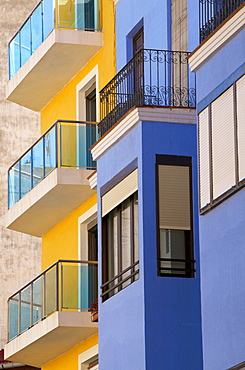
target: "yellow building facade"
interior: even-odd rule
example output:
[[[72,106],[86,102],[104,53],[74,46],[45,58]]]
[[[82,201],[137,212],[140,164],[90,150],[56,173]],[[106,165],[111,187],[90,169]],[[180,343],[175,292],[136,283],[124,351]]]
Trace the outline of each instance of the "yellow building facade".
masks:
[[[9,300],[9,333],[8,342],[5,348],[5,356],[7,360],[47,370],[94,369],[98,369],[98,324],[91,321],[90,300],[95,302],[98,295],[97,268],[97,226],[96,165],[92,160],[89,148],[98,138],[96,122],[100,120],[99,109],[99,92],[115,74],[115,37],[114,2],[110,0],[92,0],[85,2],[66,0],[41,0],[25,23],[11,41],[9,46],[10,62],[10,80],[7,87],[7,95],[9,100],[40,113],[41,131],[40,139],[13,164],[9,171],[9,210],[7,216],[7,228],[42,238],[42,272],[26,286],[17,291],[17,286]],[[37,40],[30,26],[30,37],[26,36],[28,22],[33,23],[39,12],[50,16],[43,24],[43,34],[47,28],[47,37],[33,50],[33,45]],[[49,21],[54,25],[49,34],[47,25]],[[26,56],[27,45],[30,39],[30,53]],[[20,55],[20,59],[16,58],[16,49]]]

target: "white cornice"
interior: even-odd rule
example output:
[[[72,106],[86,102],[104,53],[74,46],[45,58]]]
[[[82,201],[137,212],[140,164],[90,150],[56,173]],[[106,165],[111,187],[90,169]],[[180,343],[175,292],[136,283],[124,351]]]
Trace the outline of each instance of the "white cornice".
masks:
[[[100,139],[93,147],[91,151],[92,152],[93,160],[97,160],[106,150],[114,144],[121,138],[134,126],[141,121],[148,121],[173,123],[190,124],[196,124],[196,110],[192,108],[163,107],[136,107],[121,121],[117,124]]]
[[[223,26],[219,28],[216,32],[214,31],[213,35],[209,38],[192,53],[189,59],[190,69],[195,72],[206,60],[232,37],[237,32],[244,28],[245,12],[245,5],[240,10],[231,17]]]

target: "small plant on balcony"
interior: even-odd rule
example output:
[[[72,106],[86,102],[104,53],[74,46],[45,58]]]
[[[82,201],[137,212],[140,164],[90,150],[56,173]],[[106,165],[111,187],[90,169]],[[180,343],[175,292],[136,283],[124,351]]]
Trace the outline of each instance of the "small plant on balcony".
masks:
[[[98,322],[98,298],[96,298],[95,302],[90,302],[91,307],[87,310],[90,312],[91,312],[91,321],[94,322]]]

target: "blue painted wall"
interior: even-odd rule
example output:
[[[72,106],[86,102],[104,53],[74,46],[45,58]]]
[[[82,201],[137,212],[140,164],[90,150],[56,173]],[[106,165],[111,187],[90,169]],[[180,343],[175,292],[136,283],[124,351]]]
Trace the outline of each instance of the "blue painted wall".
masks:
[[[188,0],[188,51],[190,52],[194,50],[199,44],[199,1]]]
[[[200,242],[201,276],[202,318],[204,365],[205,370],[215,369],[220,370],[226,369],[244,361],[245,355],[245,317],[244,313],[245,303],[245,271],[244,267],[245,253],[244,243],[245,239],[245,212],[244,208],[245,200],[245,190],[243,189],[228,199],[204,216],[200,216]]]
[[[170,49],[169,34],[167,30],[171,30],[170,11],[170,0],[161,1],[163,0],[121,0],[116,6],[116,30],[117,70],[120,70],[132,56],[132,53],[127,52],[127,47],[129,48],[127,37],[129,37],[131,32],[137,24],[143,23],[144,27],[144,47],[154,49]]]
[[[132,284],[103,303],[99,305],[99,365],[101,370],[106,370],[113,369],[117,370],[134,369],[145,369],[145,318],[144,295],[144,276],[140,270],[140,279]],[[125,136],[101,157],[97,163],[97,181],[98,203],[98,234],[99,256],[99,287],[101,284],[101,216],[100,188],[136,158],[141,157],[141,142],[140,125],[131,130],[130,135]],[[139,220],[139,244],[143,245],[142,226],[142,220]],[[141,195],[139,192],[139,212],[142,216],[142,200],[140,200]],[[139,256],[141,262],[143,259],[143,252],[141,248]]]
[[[244,208],[245,190],[242,189],[199,218],[200,237],[201,297],[204,370],[224,370],[244,361],[245,347],[245,317],[244,313],[245,301],[244,287],[245,275],[243,263],[245,259],[245,250],[244,246],[245,236],[245,213]],[[201,110],[215,99],[245,73],[245,51],[244,44],[245,34],[244,30],[237,33],[211,56],[196,72],[197,88],[198,110]]]
[[[155,160],[155,154],[167,154],[193,156],[193,165],[194,209],[197,209],[196,139],[196,129],[195,125],[148,122],[140,122],[105,153],[98,161],[98,199],[100,199],[100,188],[121,170],[137,157],[138,161],[139,185],[138,195],[139,199],[139,237],[140,259],[140,279],[100,305],[99,339],[100,353],[100,366],[101,370],[115,369],[119,370],[140,369],[171,369],[202,370],[201,337],[200,293],[198,238],[198,213],[194,213],[194,244],[197,273],[194,279],[182,278],[157,277],[156,217]],[[99,235],[101,227],[99,220]],[[101,237],[98,244],[101,245]]]
[[[209,59],[205,61],[198,70],[196,74],[197,94],[197,101],[198,103],[207,97],[214,90],[220,85],[220,89],[216,93],[216,97],[223,92],[223,85],[226,80],[229,79],[233,72],[237,70],[244,63],[245,59],[245,49],[244,45],[245,35],[245,29],[243,29],[232,38],[220,48],[215,51]]]
[[[132,37],[140,27],[144,26],[144,48],[155,49],[172,50],[171,43],[171,0],[121,0],[116,6],[116,31],[117,69],[118,71],[131,59],[133,54],[130,40]],[[188,51],[192,51],[199,44],[199,25],[198,23],[199,15],[198,11],[199,5],[198,1],[189,0],[187,1],[188,11]]]

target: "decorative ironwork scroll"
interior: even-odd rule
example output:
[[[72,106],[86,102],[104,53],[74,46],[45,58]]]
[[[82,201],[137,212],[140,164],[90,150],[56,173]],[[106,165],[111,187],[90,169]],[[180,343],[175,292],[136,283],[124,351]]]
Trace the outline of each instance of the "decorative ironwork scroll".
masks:
[[[99,127],[99,132],[102,136],[107,131],[134,106],[165,106],[188,107],[195,107],[195,74],[190,72],[187,59],[189,52],[143,49],[135,55],[100,92],[101,120]]]

